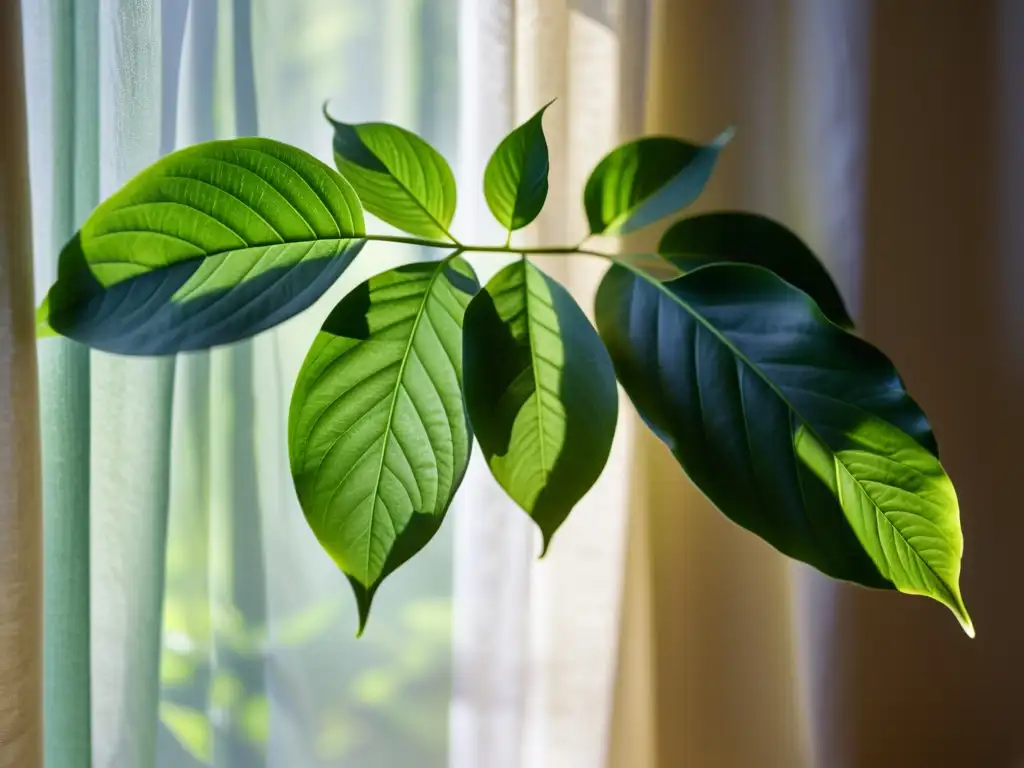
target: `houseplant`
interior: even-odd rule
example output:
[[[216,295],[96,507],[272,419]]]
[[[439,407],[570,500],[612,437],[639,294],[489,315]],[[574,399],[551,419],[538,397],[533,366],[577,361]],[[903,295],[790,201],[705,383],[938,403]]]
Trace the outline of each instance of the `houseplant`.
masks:
[[[457,202],[454,178],[444,158],[418,136],[388,123],[350,125],[331,119],[337,171],[294,147],[259,137],[210,142],[175,152],[146,169],[98,207],[60,254],[58,277],[37,315],[41,335],[57,333],[104,351],[136,355],[162,355],[232,343],[268,329],[311,306],[372,240],[435,247],[442,257],[393,268],[360,284],[337,304],[316,336],[295,385],[289,416],[289,454],[298,497],[313,533],[352,583],[363,628],[375,592],[385,577],[419,551],[438,529],[465,473],[474,437],[500,485],[538,524],[546,549],[558,528],[605,467],[616,425],[618,381],[652,431],[668,445],[687,474],[721,511],[783,552],[839,579],[933,597],[951,609],[969,635],[974,632],[958,587],[962,540],[955,491],[941,465],[931,428],[887,357],[852,332],[852,322],[828,273],[795,234],[771,220],[746,212],[721,212],[682,218],[666,230],[655,255],[612,254],[587,246],[591,238],[625,234],[678,213],[698,197],[731,133],[702,146],[667,137],[646,137],[616,148],[594,168],[582,195],[590,232],[580,244],[516,248],[511,237],[539,214],[547,194],[548,153],[543,131],[544,108],[500,142],[482,180],[489,208],[509,234],[500,245],[463,244],[449,231]],[[538,254],[600,258],[611,262],[596,297],[596,330],[568,292],[529,259]],[[470,261],[490,254],[521,256],[480,287]],[[408,234],[367,234],[364,210]]]

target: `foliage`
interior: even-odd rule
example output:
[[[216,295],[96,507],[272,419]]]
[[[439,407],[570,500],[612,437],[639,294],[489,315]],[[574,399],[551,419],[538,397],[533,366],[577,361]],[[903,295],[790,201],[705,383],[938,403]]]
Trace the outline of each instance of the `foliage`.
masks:
[[[475,435],[500,486],[538,523],[546,551],[556,531],[600,474],[609,455],[617,420],[616,378],[648,426],[669,447],[688,476],[722,512],[784,553],[839,579],[933,597],[951,609],[969,635],[974,632],[958,587],[962,542],[956,493],[941,465],[930,426],[887,357],[858,336],[830,275],[798,237],[778,223],[746,212],[723,212],[685,218],[669,227],[654,258],[607,254],[579,246],[513,247],[512,233],[534,221],[547,198],[549,157],[542,124],[545,107],[500,143],[486,169],[483,195],[509,237],[504,245],[464,245],[449,231],[457,203],[454,177],[441,154],[411,132],[386,123],[351,125],[331,119],[337,172],[291,146],[255,138],[206,143],[174,153],[144,171],[98,208],[61,254],[59,276],[39,314],[40,336],[51,330],[94,347],[127,354],[168,354],[243,340],[303,310],[332,284],[369,240],[398,242],[449,250],[439,261],[411,263],[372,277],[344,297],[322,325],[297,379],[289,419],[289,454],[298,497],[312,531],[354,587],[363,629],[375,591],[387,575],[417,553],[438,530],[465,471]],[[646,137],[614,149],[594,168],[582,195],[591,236],[627,233],[674,214],[697,199],[732,131],[702,146],[666,137]],[[538,254],[592,256],[612,261],[597,294],[596,331],[569,292],[528,258]],[[489,253],[521,255],[481,289],[466,256]],[[363,209],[410,235],[366,234]]]

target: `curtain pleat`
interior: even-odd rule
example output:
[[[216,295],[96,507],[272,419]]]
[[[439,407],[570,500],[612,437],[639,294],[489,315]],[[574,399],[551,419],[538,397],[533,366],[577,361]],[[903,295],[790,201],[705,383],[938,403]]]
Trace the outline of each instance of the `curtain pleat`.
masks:
[[[42,533],[36,355],[35,350],[27,120],[19,3],[0,3],[0,96],[8,111],[0,132],[0,586],[0,765],[4,768],[41,768],[43,748],[42,695]]]
[[[606,763],[618,651],[619,601],[624,554],[628,487],[624,482],[633,426],[624,401],[613,453],[602,477],[560,531],[543,561],[535,562],[540,549],[530,521],[493,481],[484,462],[477,455],[456,504],[455,692],[452,713],[452,766],[463,767],[595,768]],[[604,153],[641,130],[647,34],[646,2],[588,2],[560,0],[517,0],[513,2],[465,2],[462,6],[461,88],[463,96],[461,189],[459,230],[475,240],[500,241],[503,236],[477,191],[488,157],[505,134],[553,98],[558,98],[543,119],[550,154],[549,191],[545,209],[528,233],[517,236],[516,243],[572,244],[587,234],[579,198],[588,173]],[[582,306],[589,312],[597,283],[607,265],[579,259],[539,259],[537,263],[571,288]],[[479,259],[481,280],[485,280],[504,263],[501,259]]]
[[[40,395],[43,456],[45,632],[44,637],[44,675],[46,764],[55,768],[79,768],[90,764],[91,745],[90,676],[90,354],[87,348],[64,338],[40,347]],[[49,125],[40,126],[40,136],[51,136],[52,192],[45,202],[39,195],[37,210],[51,210],[51,236],[38,247],[36,261],[52,280],[60,250],[99,200],[99,4],[93,0],[56,0],[45,4],[52,30],[51,57],[52,94]]]
[[[454,768],[472,768],[483,765],[499,768],[518,768],[522,763],[523,716],[529,667],[527,647],[530,594],[528,569],[534,544],[531,523],[493,481],[479,451],[474,451],[468,472],[451,509],[455,522],[453,645],[454,678],[450,722],[450,765]],[[460,22],[459,83],[461,99],[459,132],[460,158],[458,188],[477,191],[489,153],[514,125],[516,3],[512,0],[462,0],[459,5]],[[479,193],[461,195],[455,227],[468,241],[499,241],[502,235]],[[480,280],[485,281],[503,264],[497,259],[478,264]]]
[[[92,699],[94,764],[103,768],[155,766],[159,689],[159,668],[170,465],[171,417],[174,358],[134,359],[93,352],[91,373],[92,461],[91,511],[92,669],[95,684]],[[106,0],[100,8],[100,193],[105,197],[159,157],[164,130],[161,106],[162,63],[161,10],[159,0]]]
[[[630,765],[630,742],[646,753],[651,765],[720,768],[751,765],[784,768],[816,765],[814,729],[825,725],[817,710],[830,659],[824,642],[831,634],[832,585],[814,572],[794,564],[723,517],[689,483],[665,448],[646,432],[638,441],[635,481],[643,490],[634,497],[634,514],[646,518],[633,526],[626,606],[648,620],[648,628],[625,627],[621,675],[649,675],[647,685],[621,678],[615,765]],[[694,211],[741,208],[762,212],[794,227],[823,257],[849,299],[856,300],[864,173],[866,32],[871,3],[800,0],[663,0],[657,4],[647,131],[705,141],[730,124],[739,129]],[[640,689],[653,697],[652,723],[636,719],[625,705]],[[653,248],[658,231],[637,239]]]
[[[821,734],[822,763],[843,768],[867,766],[1018,766],[1024,758],[1021,736],[1024,624],[1016,592],[1024,518],[1020,513],[1020,425],[1024,424],[1024,305],[1021,301],[1024,179],[1023,13],[1021,3],[947,0],[939,13],[925,0],[901,3],[876,2],[870,28],[872,55],[868,83],[868,150],[860,308],[863,333],[891,356],[934,427],[944,465],[956,485],[964,533],[963,592],[979,632],[973,641],[951,627],[948,614],[927,600],[837,587],[833,634],[824,650],[830,662],[819,705],[832,726]]]

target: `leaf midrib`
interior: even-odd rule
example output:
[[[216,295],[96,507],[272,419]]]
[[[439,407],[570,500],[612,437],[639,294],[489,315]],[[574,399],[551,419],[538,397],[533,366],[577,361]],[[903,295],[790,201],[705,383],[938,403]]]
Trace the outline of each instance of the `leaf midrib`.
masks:
[[[646,281],[654,285],[662,292],[682,307],[717,339],[757,374],[801,421],[804,425],[828,450],[837,466],[841,466],[855,482],[877,513],[879,513],[893,531],[907,546],[914,556],[935,579],[954,605],[959,605],[960,601],[956,600],[942,578],[920,555],[878,506],[856,476],[845,465],[832,447],[807,420],[771,379],[709,321],[687,302],[670,290],[665,284],[655,280]],[[756,269],[764,269],[759,267],[752,267]]]
[[[334,237],[299,239],[290,241],[251,245],[247,244],[243,247],[229,248],[206,253],[155,266],[148,265],[125,259],[86,259],[88,265],[131,265],[145,268],[144,274],[170,268],[193,261],[200,262],[209,259],[242,252],[302,245],[313,245],[321,243],[334,243],[349,242],[367,239],[365,235],[354,235],[350,237]],[[147,234],[174,237],[165,233],[149,230],[118,230],[93,236],[97,238],[120,234]],[[104,286],[108,288],[138,275],[134,275]],[[188,241],[180,238],[175,238],[197,247]]]
[[[423,293],[423,297],[417,310],[396,377],[384,431],[384,440],[377,475],[370,495],[372,499],[369,528],[367,535],[365,570],[368,579],[370,572],[370,560],[373,538],[372,534],[376,515],[376,504],[380,494],[380,485],[388,451],[393,421],[397,405],[398,395],[401,390],[405,370],[412,351],[414,341],[422,318],[427,314],[425,310],[431,295],[434,284],[448,263],[454,257],[449,256],[438,263]],[[368,588],[373,585],[363,585]]]
[[[546,483],[549,471],[545,451],[545,442],[546,434],[544,428],[542,394],[538,362],[534,341],[533,320],[530,309],[529,270],[531,266],[524,255],[521,261],[523,273],[522,287],[524,294],[524,307],[526,311],[526,325],[531,357],[531,365],[533,372],[535,406],[537,414],[537,425],[540,461],[543,475]]]

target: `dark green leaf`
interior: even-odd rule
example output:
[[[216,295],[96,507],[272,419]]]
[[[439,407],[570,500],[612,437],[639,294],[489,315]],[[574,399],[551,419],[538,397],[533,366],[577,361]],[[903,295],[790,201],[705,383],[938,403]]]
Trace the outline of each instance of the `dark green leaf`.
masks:
[[[311,305],[337,278],[362,247],[363,221],[358,199],[349,185],[332,169],[298,149],[267,139],[250,138],[201,144],[173,153],[148,168],[99,206],[61,254],[57,279],[37,317],[37,324],[97,348],[124,354],[168,354],[238,341],[279,323]]]
[[[457,255],[440,262],[414,264],[388,271],[361,284],[341,301],[326,320],[301,369],[292,398],[289,421],[289,448],[292,472],[301,505],[314,534],[353,584],[360,610],[360,632],[364,626],[374,592],[385,577],[423,547],[439,527],[466,470],[472,438],[460,388],[462,372],[462,322],[465,308],[478,287],[471,267]]]
[[[617,392],[614,372],[605,347],[580,308],[562,286],[524,259],[503,268],[472,301],[467,311],[464,341],[466,404],[473,427],[493,474],[505,490],[536,521],[544,537],[544,549],[569,512],[599,477],[610,452],[617,416]]]
[[[324,113],[334,129],[333,149],[337,168],[354,188],[367,211],[397,228],[420,237],[453,240],[449,232],[456,206],[456,185],[451,169],[443,157],[424,140],[407,130],[387,123],[368,123],[352,125],[336,121]]]
[[[803,241],[787,228],[771,219],[756,214],[729,211],[698,215],[679,221],[666,231],[659,246],[659,253],[687,272],[711,263],[732,262],[746,263],[768,268],[786,281],[810,295],[829,319],[845,328],[852,328],[853,324],[840,294],[825,268]]]
[[[542,117],[550,102],[528,121],[511,132],[499,145],[487,164],[484,177],[484,193],[491,211],[498,220],[509,232],[526,226],[534,220],[543,207],[548,191],[548,175],[549,167],[548,148],[543,131]]]
[[[810,298],[765,269],[748,265],[711,265],[660,285],[613,266],[598,291],[597,325],[614,361],[617,375],[645,421],[670,448],[691,478],[728,517],[754,532],[786,554],[809,563],[832,576],[872,586],[893,585],[903,592],[929,595],[950,607],[968,633],[974,633],[958,588],[962,542],[957,501],[950,482],[934,455],[934,440],[925,416],[906,392],[892,364],[877,349],[828,321]]]
[[[711,175],[719,153],[732,136],[731,129],[724,132],[708,145],[700,146],[670,137],[647,137],[622,145],[604,157],[595,168],[587,182],[584,193],[584,205],[592,234],[616,235],[631,232],[672,214],[691,204],[700,194]]]

